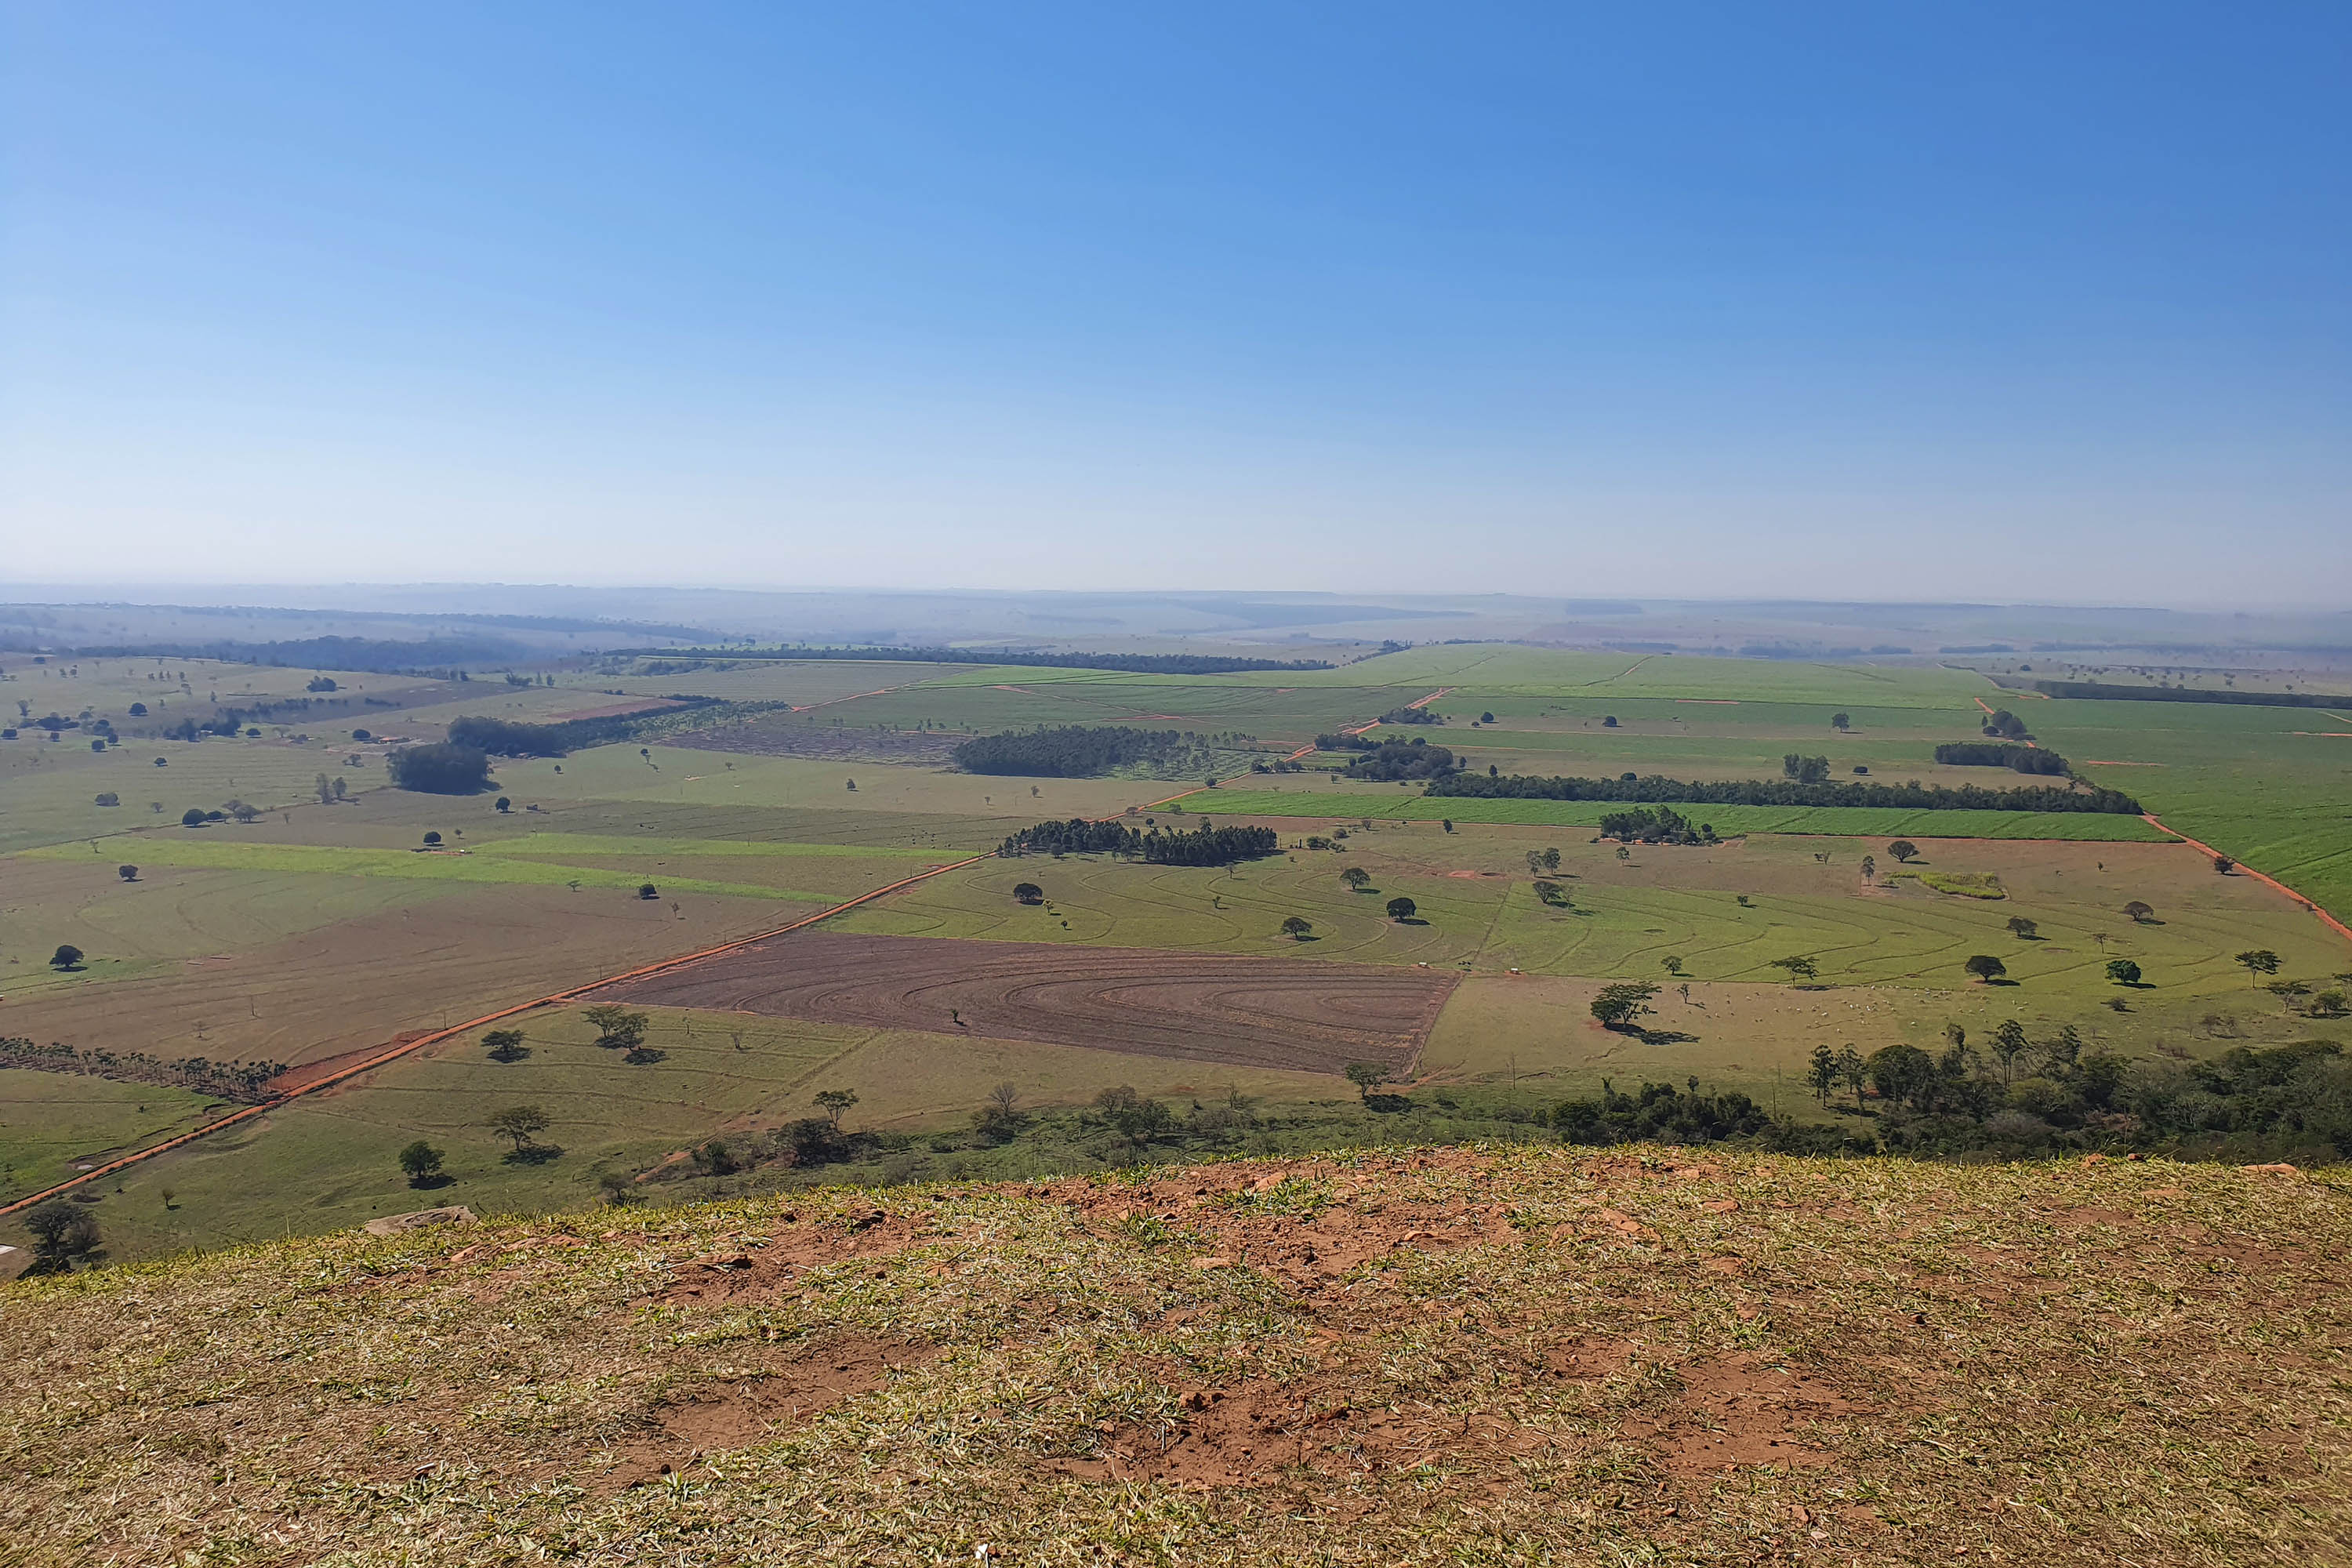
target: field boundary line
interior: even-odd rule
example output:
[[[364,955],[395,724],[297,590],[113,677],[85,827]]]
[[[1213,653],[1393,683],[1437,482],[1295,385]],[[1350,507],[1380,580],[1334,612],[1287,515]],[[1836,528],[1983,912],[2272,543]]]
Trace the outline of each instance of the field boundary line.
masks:
[[[1,1206],[0,1215],[9,1215],[208,1136],[223,1129],[262,1117],[296,1100],[480,1026],[550,1006],[562,1005],[606,985],[643,977],[764,942],[817,923],[919,882],[993,858],[992,850],[934,868],[869,891],[790,923],[547,994],[420,1036],[326,1075],[299,1084],[269,1099],[76,1175]]]
[[[2348,942],[2352,942],[2352,928],[2322,907],[2315,900],[2265,873],[2230,858],[2235,869],[2270,887],[2304,909]],[[2143,814],[2143,819],[2162,831],[2173,836],[2176,841],[2191,847],[2215,858],[2225,858],[2211,847],[2164,824],[2153,814]]]

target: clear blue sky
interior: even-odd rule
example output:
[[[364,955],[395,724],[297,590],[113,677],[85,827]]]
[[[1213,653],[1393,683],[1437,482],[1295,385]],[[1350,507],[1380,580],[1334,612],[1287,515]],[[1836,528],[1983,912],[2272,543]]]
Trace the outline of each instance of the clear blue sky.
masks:
[[[0,574],[21,579],[630,581],[777,585],[1214,586],[2342,604],[2352,577],[2352,5],[252,5],[0,4]]]

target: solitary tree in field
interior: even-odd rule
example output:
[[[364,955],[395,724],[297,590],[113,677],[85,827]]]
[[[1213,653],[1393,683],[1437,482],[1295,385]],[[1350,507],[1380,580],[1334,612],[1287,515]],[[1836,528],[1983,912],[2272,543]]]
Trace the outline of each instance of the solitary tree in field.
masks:
[[[1539,879],[1533,883],[1533,889],[1540,901],[1549,906],[1563,907],[1570,903],[1560,884],[1545,879]]]
[[[1401,896],[1390,900],[1385,906],[1385,912],[1391,921],[1409,921],[1414,917],[1417,911],[1417,906],[1412,898]]]
[[[1684,972],[1684,960],[1679,954],[1670,954],[1661,958],[1661,964],[1670,974],[1680,976]]]
[[[203,826],[206,819],[205,812],[201,808],[192,807],[184,811],[181,819],[183,826],[188,827],[198,827]]]
[[[837,1133],[844,1114],[859,1101],[856,1091],[847,1089],[829,1089],[816,1093],[813,1102]]]
[[[1541,852],[1542,865],[1549,870],[1557,870],[1560,866],[1562,858],[1560,850],[1556,847],[1549,847]]]
[[[1888,852],[1898,863],[1906,864],[1919,854],[1917,847],[1909,840],[1898,839],[1889,843]]]
[[[1963,966],[1967,973],[1988,984],[2006,974],[2006,966],[2002,960],[1994,955],[1976,954],[1967,958]]]
[[[1303,940],[1312,930],[1311,922],[1297,915],[1292,915],[1286,918],[1281,924],[1281,931],[1295,941]]]
[[[436,829],[425,833],[423,842],[427,847],[438,847],[443,842],[443,837]]]
[[[1014,885],[1011,891],[1016,901],[1024,905],[1037,905],[1044,901],[1043,889],[1034,882],[1024,881]]]
[[[1864,853],[1861,860],[1861,871],[1865,882],[1874,879],[1876,866],[1874,857]]]
[[[436,1178],[441,1175],[444,1161],[443,1153],[421,1138],[403,1148],[398,1154],[398,1163],[407,1176],[411,1186],[420,1188],[436,1184]]]
[[[1339,872],[1340,879],[1352,891],[1360,891],[1372,880],[1368,871],[1357,867],[1349,867]]]
[[[507,1108],[494,1113],[487,1120],[486,1125],[499,1135],[508,1137],[513,1142],[515,1152],[519,1154],[532,1147],[534,1135],[551,1125],[551,1119],[543,1109],[536,1105],[524,1104]]]
[[[2034,920],[2021,915],[2010,917],[2006,923],[2008,930],[2021,940],[2028,941],[2036,940],[2038,926]]]
[[[1634,1027],[1640,1018],[1653,1011],[1650,1003],[1661,987],[1642,982],[1620,982],[1601,987],[1591,1005],[1591,1016],[1607,1028],[1623,1030]]]
[[[1850,729],[1850,715],[1843,710],[1832,715],[1831,721],[1833,728],[1841,731],[1844,731]]]
[[[2120,911],[2136,923],[2147,923],[2154,919],[2156,911],[2150,905],[2139,900],[2133,900],[2126,904]]]
[[[70,944],[59,944],[49,962],[51,967],[61,972],[72,971],[81,965],[85,957],[83,951]]]
[[[2231,874],[2236,864],[2232,858],[2227,856],[2216,854],[2212,858],[2212,867],[2217,873],[2225,876]]]
[[[481,1038],[490,1059],[504,1063],[509,1063],[527,1058],[530,1053],[523,1047],[524,1036],[520,1029],[506,1028],[488,1031]]]
[[[1817,973],[1817,963],[1811,955],[1790,955],[1768,962],[1769,966],[1780,968],[1787,973],[1791,981],[1813,979]]]
[[[2105,967],[2108,978],[2116,984],[2127,986],[2136,986],[2141,982],[2142,971],[2136,962],[2128,959],[2119,958],[2107,961]]]
[[[1349,1082],[1359,1088],[1360,1098],[1368,1103],[1371,1089],[1388,1081],[1390,1075],[1389,1068],[1382,1064],[1359,1061],[1347,1064],[1344,1069],[1344,1075]]]
[[[494,803],[494,807],[497,812],[502,815],[510,813],[512,805],[510,797],[500,795]]]
[[[2265,949],[2242,951],[2234,956],[2234,961],[2248,969],[2250,975],[2264,975],[2276,973],[2281,965],[2281,959],[2274,952]]]
[[[140,869],[134,865],[126,864],[118,866],[117,869],[119,878],[125,882],[136,882]]]
[[[653,901],[659,900],[658,887],[650,882],[642,883],[637,890],[637,896],[641,900]]]

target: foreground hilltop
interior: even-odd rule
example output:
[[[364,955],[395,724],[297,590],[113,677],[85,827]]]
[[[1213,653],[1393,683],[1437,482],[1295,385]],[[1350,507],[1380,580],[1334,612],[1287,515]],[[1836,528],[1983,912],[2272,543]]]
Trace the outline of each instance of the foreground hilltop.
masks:
[[[2334,1177],[2147,1162],[1956,1167],[1643,1150],[1387,1151],[992,1188],[899,1189],[336,1236],[16,1285],[0,1298],[1,1424],[15,1480],[0,1507],[13,1562],[141,1563],[868,1562],[1971,1562],[2231,1563],[2343,1561],[2351,1537],[2352,1201]]]

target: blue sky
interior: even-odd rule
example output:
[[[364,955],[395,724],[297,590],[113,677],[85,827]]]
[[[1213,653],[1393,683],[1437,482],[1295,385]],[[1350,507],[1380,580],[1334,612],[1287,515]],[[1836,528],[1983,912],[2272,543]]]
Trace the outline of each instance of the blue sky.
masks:
[[[1177,586],[2341,604],[2352,582],[2352,6],[2330,5],[131,5],[0,3],[0,575],[39,580],[649,582],[752,585]]]

